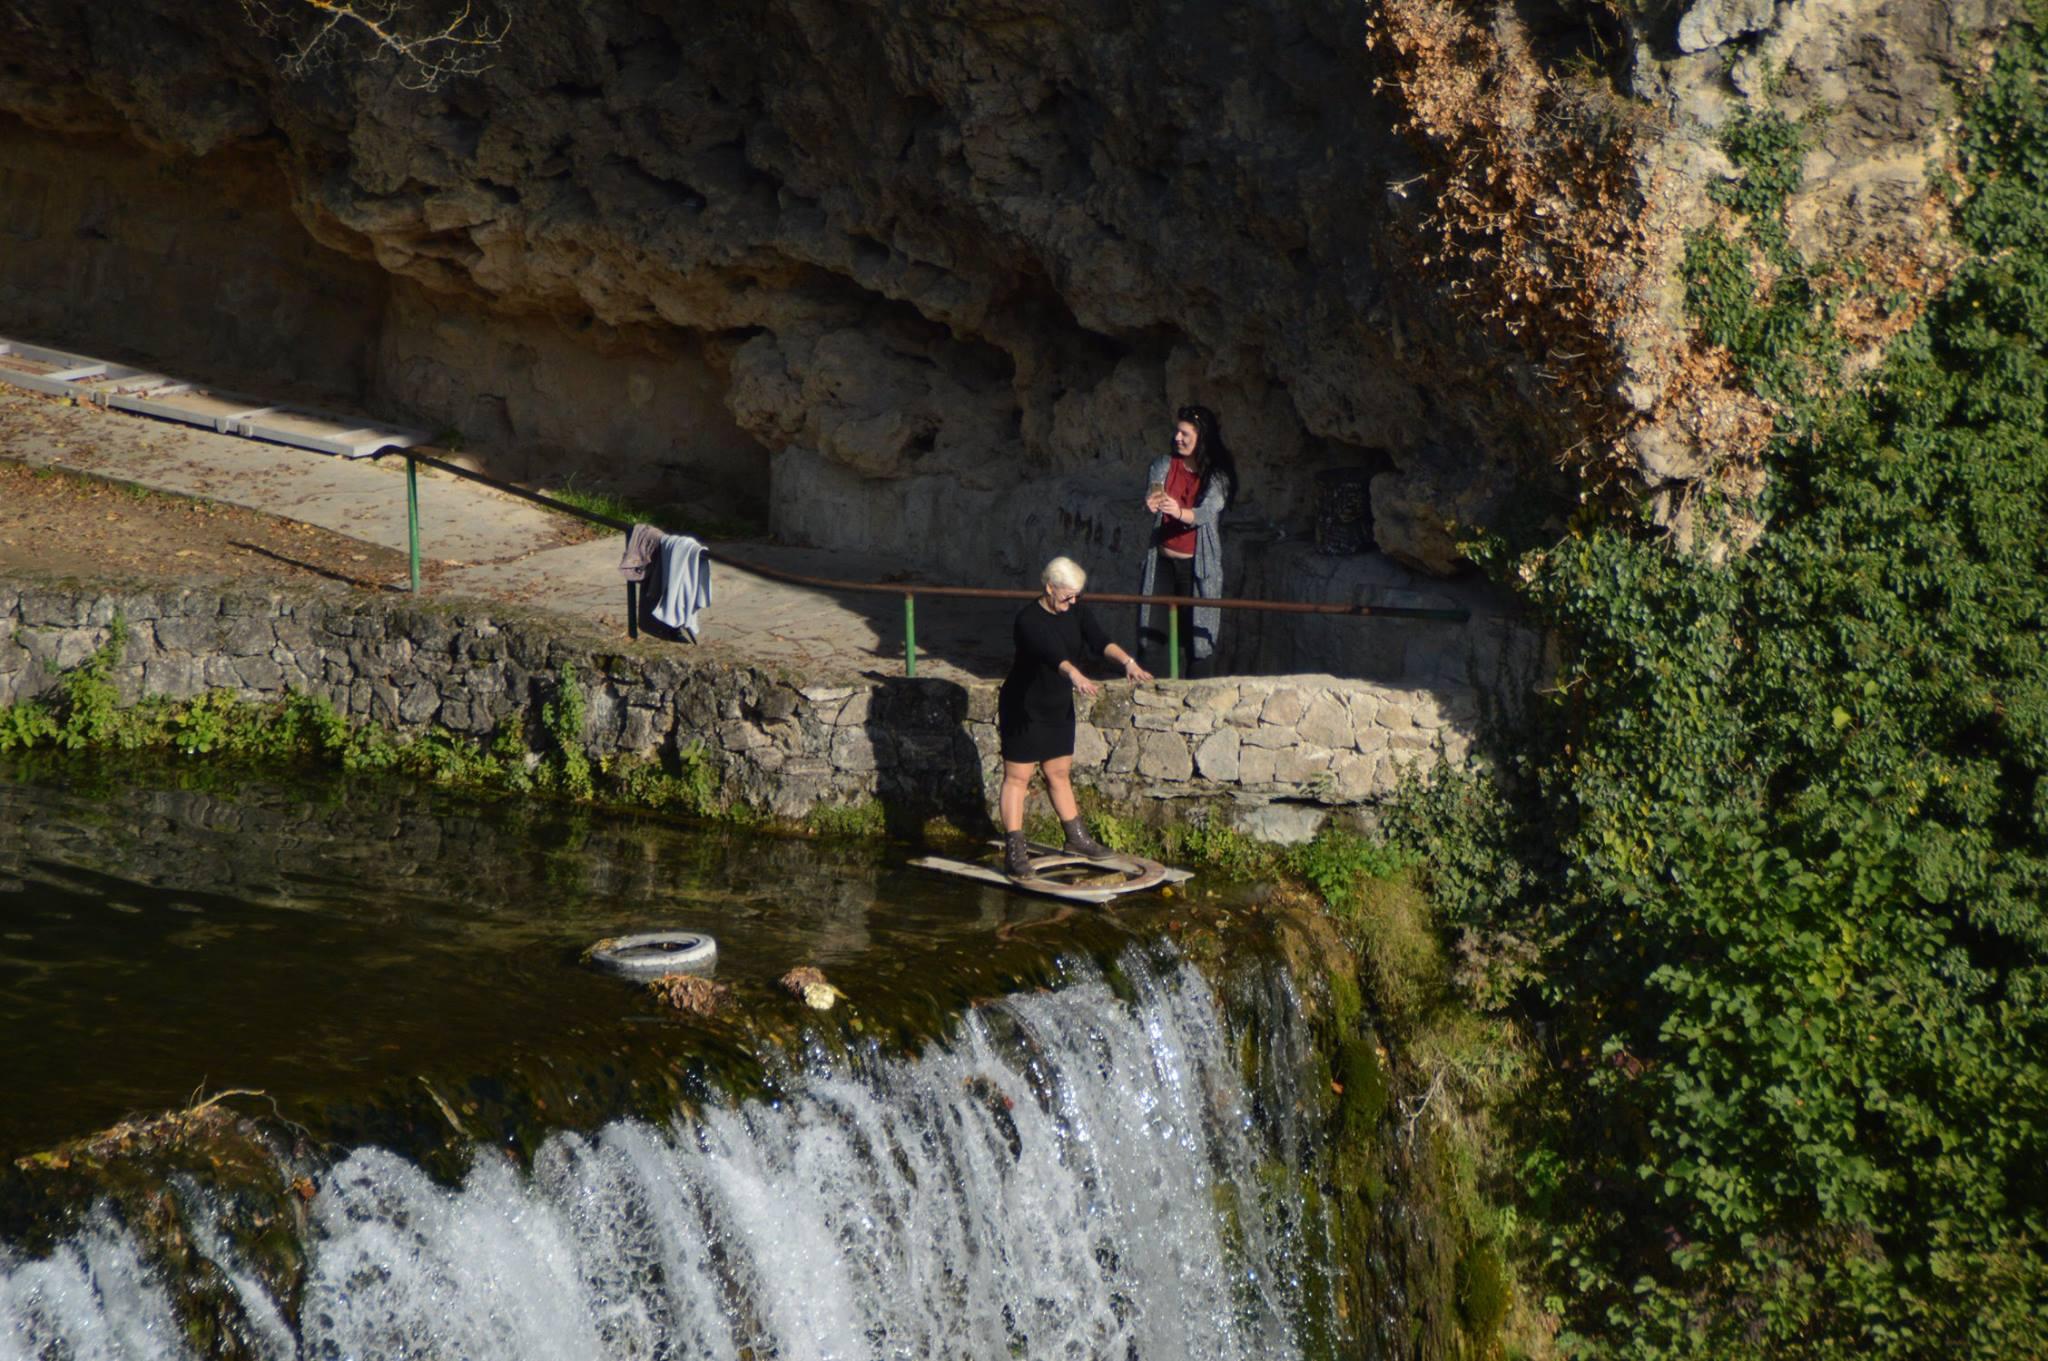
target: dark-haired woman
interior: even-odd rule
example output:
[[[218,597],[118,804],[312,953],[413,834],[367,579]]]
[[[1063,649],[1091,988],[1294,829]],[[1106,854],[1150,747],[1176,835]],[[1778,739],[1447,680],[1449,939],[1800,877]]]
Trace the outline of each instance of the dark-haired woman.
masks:
[[[1218,520],[1236,493],[1237,472],[1214,412],[1205,406],[1189,405],[1178,409],[1171,451],[1155,460],[1149,470],[1146,509],[1157,518],[1146,545],[1140,594],[1216,599],[1222,596],[1223,571]],[[1221,613],[1217,607],[1180,606],[1180,642],[1187,655],[1179,674],[1190,679],[1211,674]],[[1140,657],[1156,646],[1163,652],[1167,640],[1166,623],[1149,605],[1139,607]]]

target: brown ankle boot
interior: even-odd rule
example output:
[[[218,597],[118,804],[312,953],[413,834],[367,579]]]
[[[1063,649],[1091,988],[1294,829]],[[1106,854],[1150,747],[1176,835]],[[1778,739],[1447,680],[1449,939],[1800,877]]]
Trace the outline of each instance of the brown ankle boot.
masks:
[[[1082,819],[1077,817],[1063,822],[1065,836],[1063,849],[1068,853],[1094,858],[1109,856],[1112,852],[1093,838]]]
[[[1004,852],[1004,873],[1014,879],[1033,878],[1033,871],[1025,833],[1020,830],[1006,832]]]

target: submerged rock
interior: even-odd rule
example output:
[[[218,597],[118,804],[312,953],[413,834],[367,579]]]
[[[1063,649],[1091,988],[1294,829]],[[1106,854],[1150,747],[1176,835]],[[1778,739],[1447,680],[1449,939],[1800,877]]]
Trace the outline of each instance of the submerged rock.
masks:
[[[664,1004],[690,1015],[708,1018],[719,1013],[731,997],[731,987],[701,975],[683,974],[666,974],[647,983],[648,992]]]
[[[823,972],[812,966],[800,966],[785,973],[779,981],[780,986],[815,1010],[829,1010],[846,994],[828,982]]]

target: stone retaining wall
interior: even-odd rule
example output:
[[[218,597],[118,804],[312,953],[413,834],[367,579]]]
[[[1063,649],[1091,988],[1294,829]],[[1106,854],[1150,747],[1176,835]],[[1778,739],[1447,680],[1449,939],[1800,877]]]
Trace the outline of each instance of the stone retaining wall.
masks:
[[[569,666],[587,697],[589,754],[662,756],[697,742],[719,763],[726,793],[792,818],[823,804],[876,799],[914,813],[988,806],[997,775],[994,683],[858,676],[804,676],[726,659],[709,649],[607,641],[569,622],[475,601],[389,604],[357,598],[201,588],[111,589],[0,583],[0,704],[43,691],[103,643],[118,615],[129,635],[115,679],[123,701],[224,689],[249,698],[275,698],[295,689],[325,697],[349,716],[409,732],[435,727],[480,738],[519,718],[537,735],[539,710]],[[1306,836],[1333,810],[1363,811],[1392,791],[1405,765],[1464,755],[1479,706],[1474,691],[1403,689],[1321,675],[1105,685],[1095,701],[1080,700],[1076,777],[1119,804],[1161,810],[1187,800],[1216,805],[1245,830],[1280,840]]]

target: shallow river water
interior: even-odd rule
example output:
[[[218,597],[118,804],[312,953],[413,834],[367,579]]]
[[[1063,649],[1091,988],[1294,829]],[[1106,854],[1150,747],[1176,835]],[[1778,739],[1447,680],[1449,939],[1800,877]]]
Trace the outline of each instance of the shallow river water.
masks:
[[[191,779],[172,768],[137,781],[71,762],[0,768],[0,1028],[33,1041],[6,1055],[7,1104],[0,1108],[0,1156],[88,1131],[131,1112],[184,1104],[196,1090],[252,1086],[295,1100],[347,1095],[433,1071],[495,1072],[570,1048],[594,1049],[663,1019],[630,985],[580,965],[580,952],[604,935],[667,927],[707,931],[719,941],[721,981],[764,985],[802,963],[871,993],[920,984],[955,960],[985,956],[998,928],[1048,916],[1036,901],[902,867],[906,854],[862,843],[815,842],[576,810],[532,801],[483,802],[384,781]]]

